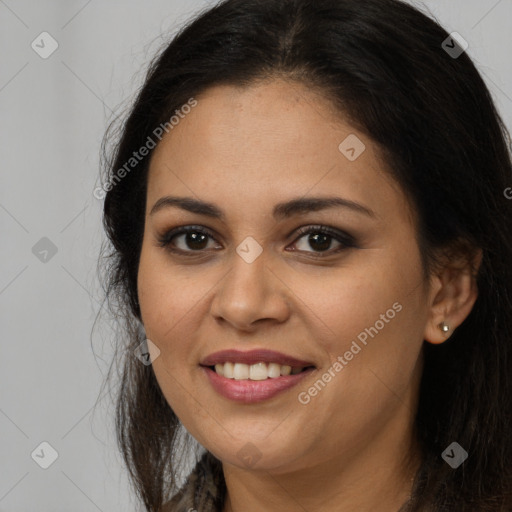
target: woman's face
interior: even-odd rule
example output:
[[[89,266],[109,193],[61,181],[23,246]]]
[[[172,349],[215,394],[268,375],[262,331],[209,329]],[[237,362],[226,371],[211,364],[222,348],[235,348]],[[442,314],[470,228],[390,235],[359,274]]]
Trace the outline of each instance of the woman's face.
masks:
[[[299,84],[278,80],[245,88],[218,86],[197,97],[197,106],[181,112],[180,121],[155,148],[149,171],[145,228],[138,278],[139,301],[147,338],[161,350],[152,367],[165,398],[189,432],[224,463],[283,472],[336,460],[336,464],[369,450],[384,455],[387,450],[401,450],[410,439],[418,385],[421,372],[420,354],[429,312],[429,292],[423,279],[414,221],[402,192],[387,175],[374,143],[348,123],[324,100]],[[301,362],[289,377],[277,354],[261,353],[248,360],[242,354],[220,355],[221,362],[236,363],[232,379],[229,364],[221,367],[222,376],[202,365],[211,354],[226,350],[247,351],[276,351]],[[194,225],[190,234],[169,231]],[[161,198],[189,199],[188,205]],[[298,366],[315,367],[295,375]],[[214,208],[196,208],[200,201]],[[250,368],[245,363],[269,363]],[[264,369],[278,372],[270,378]],[[321,205],[320,200],[335,200]]]

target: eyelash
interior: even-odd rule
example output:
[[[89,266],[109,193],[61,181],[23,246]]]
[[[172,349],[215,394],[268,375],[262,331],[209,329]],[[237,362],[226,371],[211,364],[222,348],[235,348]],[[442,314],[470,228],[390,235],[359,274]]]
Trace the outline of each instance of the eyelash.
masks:
[[[310,234],[325,234],[342,244],[338,249],[329,249],[325,251],[299,251],[313,254],[318,258],[323,258],[324,253],[329,256],[347,249],[356,247],[356,241],[352,236],[337,230],[321,225],[314,225],[310,226],[305,226],[298,228],[294,242],[295,243],[304,236]],[[191,233],[198,233],[206,235],[216,241],[215,237],[211,231],[200,226],[194,226],[192,225],[175,228],[158,237],[158,245],[168,250],[173,253],[192,257],[204,252],[204,249],[183,251],[172,246],[172,239],[180,235]]]

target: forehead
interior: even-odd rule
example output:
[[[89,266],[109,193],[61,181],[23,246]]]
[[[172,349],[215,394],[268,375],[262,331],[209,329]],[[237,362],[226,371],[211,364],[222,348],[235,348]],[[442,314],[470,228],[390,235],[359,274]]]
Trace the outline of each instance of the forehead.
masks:
[[[162,140],[155,150],[151,160],[148,187],[149,202],[166,193],[194,195],[204,200],[219,201],[249,207],[252,198],[277,202],[285,197],[336,193],[353,200],[372,204],[372,210],[395,208],[404,200],[402,192],[386,171],[377,146],[366,136],[351,126],[334,106],[319,94],[298,83],[277,80],[243,88],[225,85],[213,87],[196,98],[197,103]],[[353,146],[357,158],[353,159],[354,152],[345,152]]]

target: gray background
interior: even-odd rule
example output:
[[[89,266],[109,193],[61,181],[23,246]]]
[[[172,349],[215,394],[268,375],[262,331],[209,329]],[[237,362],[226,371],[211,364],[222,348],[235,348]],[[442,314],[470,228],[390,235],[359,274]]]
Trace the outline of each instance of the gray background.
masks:
[[[92,195],[98,183],[99,146],[108,121],[130,101],[141,82],[149,57],[195,12],[212,2],[198,0],[104,1],[0,0],[0,137],[1,145],[0,232],[0,310],[1,340],[0,375],[0,511],[99,511],[110,512],[135,510],[134,499],[130,495],[127,476],[115,447],[111,407],[108,395],[100,396],[100,387],[112,355],[111,331],[105,322],[93,333],[92,327],[102,299],[96,275],[96,260],[103,235],[100,220],[101,202]],[[511,33],[512,3],[508,0],[435,0],[414,3],[428,10],[450,31],[457,31],[469,42],[468,52],[487,81],[507,126],[512,126],[512,37]],[[44,30],[50,33],[60,46],[51,56],[43,60],[30,46]],[[40,461],[50,456],[48,449],[37,448],[45,440],[58,452],[58,457],[48,469],[42,469],[31,456],[35,449]],[[48,238],[58,252],[43,253],[49,246]],[[47,39],[40,51],[51,48]],[[95,414],[92,408],[99,397]]]

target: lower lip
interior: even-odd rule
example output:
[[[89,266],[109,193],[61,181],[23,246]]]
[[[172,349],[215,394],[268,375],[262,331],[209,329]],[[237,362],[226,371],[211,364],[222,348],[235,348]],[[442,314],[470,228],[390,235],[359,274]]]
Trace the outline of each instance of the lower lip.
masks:
[[[314,371],[315,368],[309,368],[304,371],[294,375],[282,376],[259,381],[251,380],[237,380],[228,378],[221,376],[207,366],[202,368],[206,374],[212,386],[216,392],[225,397],[234,401],[247,404],[258,403],[269,399],[295,386],[307,376]]]

